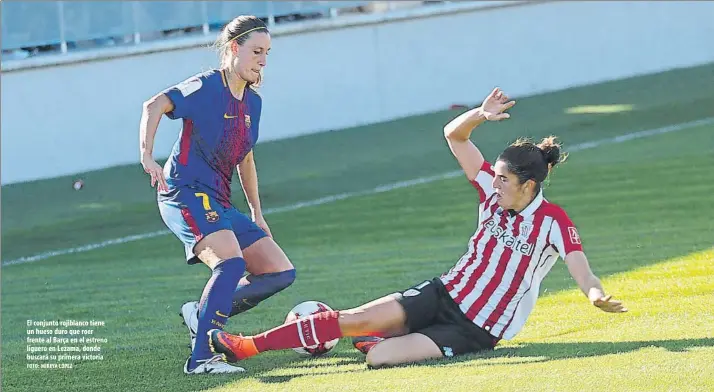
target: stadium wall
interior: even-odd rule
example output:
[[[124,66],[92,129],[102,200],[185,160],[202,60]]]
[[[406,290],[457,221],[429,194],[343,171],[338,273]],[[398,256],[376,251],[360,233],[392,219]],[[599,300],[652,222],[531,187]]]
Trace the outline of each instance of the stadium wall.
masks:
[[[418,11],[331,20],[324,28],[300,33],[296,31],[275,33],[266,71],[266,82],[261,91],[264,98],[260,140],[265,141],[377,122],[442,109],[453,103],[474,103],[497,84],[517,97],[591,83],[713,62],[714,2],[545,2],[480,9],[456,9],[436,15]],[[2,184],[59,176],[122,164],[138,163],[138,125],[143,101],[162,89],[216,64],[215,54],[205,47],[191,47],[44,67],[2,69]],[[158,133],[154,155],[165,158],[178,135],[180,123],[163,118]]]

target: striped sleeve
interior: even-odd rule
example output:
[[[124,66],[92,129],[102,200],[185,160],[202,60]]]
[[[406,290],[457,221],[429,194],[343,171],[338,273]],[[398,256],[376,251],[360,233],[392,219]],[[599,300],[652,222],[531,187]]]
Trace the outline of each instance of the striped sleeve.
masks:
[[[557,250],[561,259],[565,260],[565,257],[570,253],[574,251],[581,251],[583,250],[580,237],[576,227],[562,208],[557,207],[553,209],[553,220],[549,236],[549,241]]]
[[[479,203],[483,203],[494,194],[494,190],[492,185],[494,177],[494,172],[492,166],[489,162],[484,160],[484,161],[480,169],[475,178],[470,181],[473,186],[478,190],[479,194]]]

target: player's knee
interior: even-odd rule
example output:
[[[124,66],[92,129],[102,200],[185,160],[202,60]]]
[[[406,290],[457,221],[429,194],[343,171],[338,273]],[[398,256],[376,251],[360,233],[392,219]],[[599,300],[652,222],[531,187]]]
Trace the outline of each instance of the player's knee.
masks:
[[[212,269],[215,269],[218,265],[222,264],[225,260],[236,258],[241,256],[240,252],[232,252],[228,250],[222,250],[218,251],[212,248],[208,247],[197,254],[197,256],[201,261]]]
[[[265,274],[266,298],[271,296],[287,288],[294,283],[296,277],[296,273],[295,269],[291,269],[293,270],[281,271],[281,272]]]
[[[194,248],[194,252],[199,259],[210,267],[213,268],[224,260],[243,256],[237,240],[232,232],[225,230],[221,230],[207,236],[197,243]]]
[[[245,270],[245,262],[240,258],[236,257],[220,261],[215,267],[213,271],[214,274],[220,274],[227,275],[231,277],[230,279],[235,281],[237,286],[237,282],[239,281]]]
[[[295,281],[296,273],[294,269],[285,271],[255,275],[250,275],[241,279],[240,288],[234,293],[233,300],[233,306],[231,316],[244,312],[258,305],[258,304],[290,286]]]
[[[205,248],[196,252],[196,255],[201,261],[212,269],[214,269],[223,259],[214,252],[212,248]]]
[[[367,354],[366,358],[366,362],[369,368],[378,368],[390,365],[392,364],[389,357],[389,352],[386,348],[386,345],[382,344],[383,343],[378,343],[371,348]]]
[[[296,279],[296,272],[295,268],[290,270],[279,272],[280,277],[276,285],[278,287],[278,291],[284,290],[293,284]]]

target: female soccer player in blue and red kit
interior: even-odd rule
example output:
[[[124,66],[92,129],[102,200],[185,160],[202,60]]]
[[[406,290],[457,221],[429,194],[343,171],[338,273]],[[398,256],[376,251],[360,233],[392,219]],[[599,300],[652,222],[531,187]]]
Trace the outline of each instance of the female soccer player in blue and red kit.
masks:
[[[212,269],[212,275],[205,287],[199,302],[187,302],[181,309],[192,339],[192,354],[183,367],[186,374],[242,372],[242,368],[225,363],[220,355],[213,355],[209,349],[207,331],[213,328],[224,328],[228,317],[242,312],[289,286],[295,280],[295,268],[273,238],[261,211],[253,149],[258,137],[262,99],[254,89],[262,80],[262,72],[272,42],[266,25],[256,16],[238,16],[220,32],[216,45],[220,50],[221,68],[198,74],[156,95],[144,104],[140,127],[141,162],[146,173],[150,175],[152,187],[157,185],[159,211],[167,227],[184,243],[188,264],[204,263]],[[154,138],[160,119],[165,114],[171,119],[182,118],[183,128],[164,167],[157,164],[152,155]],[[235,166],[238,171],[241,184],[252,213],[250,218],[237,210],[231,203],[231,184]],[[245,269],[251,274],[242,279]]]

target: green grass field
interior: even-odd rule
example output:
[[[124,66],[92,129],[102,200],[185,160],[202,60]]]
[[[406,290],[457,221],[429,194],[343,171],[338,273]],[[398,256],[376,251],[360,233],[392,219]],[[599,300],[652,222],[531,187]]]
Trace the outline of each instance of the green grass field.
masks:
[[[181,367],[189,354],[187,334],[177,315],[181,303],[198,297],[209,274],[207,267],[186,267],[180,242],[170,235],[2,268],[2,390],[7,391],[228,391],[401,390],[666,391],[714,391],[714,211],[708,205],[714,193],[714,125],[702,125],[668,133],[574,152],[566,163],[555,170],[545,191],[547,199],[564,207],[579,228],[590,263],[608,291],[624,301],[630,312],[618,315],[599,313],[578,290],[561,261],[543,282],[541,298],[523,331],[512,341],[500,343],[495,352],[390,369],[367,370],[363,357],[344,339],[327,357],[304,360],[291,351],[267,353],[244,362],[245,375],[185,377]],[[289,289],[228,323],[228,331],[251,334],[279,324],[291,307],[302,300],[322,300],[336,308],[351,307],[447,271],[463,252],[476,220],[476,192],[461,176],[267,216],[273,234],[298,268],[298,280]],[[370,126],[262,144],[256,150],[264,209],[345,192],[356,192],[389,183],[448,172],[458,168],[441,136],[441,126],[457,113],[447,111]],[[567,146],[714,116],[714,64],[518,99],[510,121],[479,127],[473,138],[490,160],[516,136],[559,135]],[[83,174],[87,187],[75,193],[69,177],[2,187],[2,261],[164,228],[156,209],[153,192],[138,164]],[[73,361],[73,369],[26,369],[26,320],[101,320],[107,324],[95,333],[109,341],[102,345],[103,361]],[[581,114],[583,107],[605,105],[624,110]],[[242,193],[236,188],[235,201],[242,206]]]

